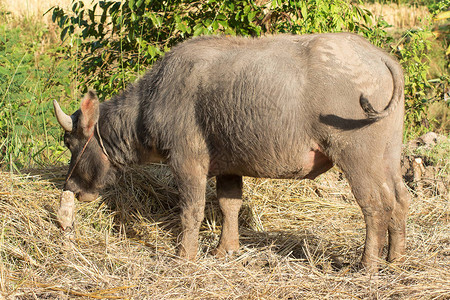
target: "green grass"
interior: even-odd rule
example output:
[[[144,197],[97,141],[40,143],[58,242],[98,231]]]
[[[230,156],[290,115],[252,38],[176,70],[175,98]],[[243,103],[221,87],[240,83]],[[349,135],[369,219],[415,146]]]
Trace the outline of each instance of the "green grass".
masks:
[[[412,153],[416,156],[426,158],[425,164],[430,165],[438,165],[442,166],[442,170],[443,174],[450,174],[450,137],[445,138],[442,136],[443,141],[441,141],[431,147],[419,147]]]
[[[48,25],[34,20],[15,20],[3,14],[0,18],[0,166],[18,170],[22,168],[55,163],[64,150],[60,145],[61,131],[53,115],[51,99],[64,100],[70,100],[71,90],[71,79],[70,72],[73,62],[61,52],[62,48],[54,38],[55,34],[48,29]]]

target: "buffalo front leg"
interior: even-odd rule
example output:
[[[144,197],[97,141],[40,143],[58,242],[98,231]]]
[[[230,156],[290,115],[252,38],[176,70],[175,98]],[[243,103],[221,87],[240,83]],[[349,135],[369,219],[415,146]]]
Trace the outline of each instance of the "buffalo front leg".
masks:
[[[179,237],[179,243],[178,256],[191,260],[195,258],[198,250],[198,240],[200,227],[204,217],[205,201],[205,193],[207,177],[203,167],[199,164],[192,164],[188,166],[184,166],[183,170],[174,170],[175,176],[177,180],[180,200],[181,212],[181,233]]]
[[[216,179],[217,195],[219,203],[223,216],[223,220],[222,231],[218,247],[212,252],[217,256],[222,257],[231,254],[239,249],[238,215],[242,204],[242,177],[233,175],[225,175],[221,176],[217,176]]]

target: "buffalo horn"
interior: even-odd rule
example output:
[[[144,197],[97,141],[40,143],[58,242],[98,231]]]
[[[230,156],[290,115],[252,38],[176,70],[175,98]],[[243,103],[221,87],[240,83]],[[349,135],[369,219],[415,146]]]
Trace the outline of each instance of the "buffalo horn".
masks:
[[[71,117],[63,112],[58,103],[55,99],[53,102],[53,103],[55,111],[56,117],[59,123],[63,128],[66,131],[71,132],[73,128],[73,122]]]

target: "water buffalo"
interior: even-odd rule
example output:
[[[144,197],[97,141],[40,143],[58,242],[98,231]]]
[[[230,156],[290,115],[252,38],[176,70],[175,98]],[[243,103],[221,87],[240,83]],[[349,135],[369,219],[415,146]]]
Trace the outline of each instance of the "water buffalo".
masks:
[[[400,163],[404,109],[404,81],[401,67],[393,58],[361,37],[353,34],[279,35],[256,38],[206,36],[192,39],[177,45],[153,66],[151,70],[119,95],[100,104],[94,91],[89,91],[81,102],[81,108],[68,117],[54,101],[57,119],[65,131],[64,140],[72,155],[64,190],[73,192],[82,200],[93,200],[102,188],[114,180],[116,171],[125,165],[164,160],[171,167],[179,189],[182,231],[178,255],[190,259],[197,254],[199,227],[204,217],[205,187],[208,176],[216,176],[218,197],[224,219],[222,233],[216,253],[223,256],[239,248],[238,215],[242,201],[242,176],[281,178],[312,179],[336,165],[343,171],[362,210],[366,224],[366,237],[362,265],[370,271],[378,270],[378,262],[388,231],[389,235],[388,261],[399,260],[405,254],[405,222],[410,198],[402,181]]]

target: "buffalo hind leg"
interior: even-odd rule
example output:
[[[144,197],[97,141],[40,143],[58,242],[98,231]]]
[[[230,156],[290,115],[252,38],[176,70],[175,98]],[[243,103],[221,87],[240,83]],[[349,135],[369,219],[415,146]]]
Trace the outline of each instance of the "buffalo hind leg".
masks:
[[[363,163],[357,164],[351,164],[349,169],[348,165],[342,168],[350,184],[353,193],[363,213],[366,225],[366,234],[364,251],[362,259],[362,266],[369,272],[376,272],[378,269],[378,265],[386,239],[386,235],[394,206],[395,197],[391,187],[386,181],[384,172],[382,168],[376,169],[371,169],[368,164]],[[363,168],[365,164],[368,168]]]
[[[178,254],[179,256],[190,260],[195,259],[198,249],[199,230],[204,217],[206,184],[207,180],[207,174],[206,170],[203,166],[204,164],[189,161],[191,162],[186,162],[173,168],[174,174],[178,184],[181,210],[181,233],[179,239],[179,245]]]
[[[395,197],[395,202],[393,211],[390,222],[388,228],[389,237],[388,260],[390,262],[398,261],[402,261],[404,257],[406,250],[406,222],[409,206],[410,196],[404,184],[400,175],[399,175],[394,178]]]
[[[217,195],[219,203],[223,216],[223,220],[222,231],[218,247],[213,252],[216,256],[221,257],[231,254],[239,249],[238,215],[242,204],[242,177],[233,175],[225,175],[221,176],[217,176],[216,179]]]

